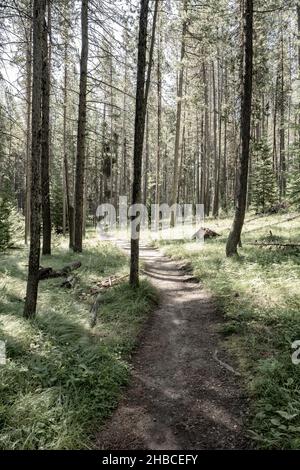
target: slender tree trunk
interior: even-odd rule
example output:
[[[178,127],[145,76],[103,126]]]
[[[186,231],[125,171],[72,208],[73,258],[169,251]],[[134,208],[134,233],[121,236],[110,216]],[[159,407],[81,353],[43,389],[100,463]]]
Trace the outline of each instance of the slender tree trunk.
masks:
[[[227,110],[228,102],[228,92],[227,69],[227,65],[225,62],[224,79],[224,95],[225,103],[226,109],[225,107],[224,126],[224,141],[223,156],[222,169],[221,186],[220,190],[221,194],[221,202],[223,210],[227,213],[227,195],[228,191],[227,172],[227,138],[228,114]]]
[[[146,131],[145,148],[144,169],[144,179],[143,198],[143,202],[145,206],[147,205],[148,195],[148,181],[149,163],[150,153],[149,132],[149,113],[147,110],[146,117]]]
[[[246,208],[247,194],[248,169],[251,125],[252,91],[253,75],[253,0],[245,0],[244,15],[244,55],[243,82],[241,112],[241,149],[239,165],[239,178],[237,192],[237,200],[234,221],[226,246],[226,252],[227,256],[231,256],[237,253],[237,248],[240,241],[241,233],[244,222]]]
[[[222,182],[222,206],[225,212],[227,212],[227,198],[228,192],[227,165],[227,117],[225,117],[224,132],[224,146],[223,161]]]
[[[80,84],[79,103],[78,122],[77,145],[76,172],[75,184],[74,225],[74,252],[82,252],[83,224],[83,205],[84,183],[85,161],[86,129],[86,101],[87,79],[88,47],[88,0],[82,0],[81,20],[82,36],[82,45],[80,65]]]
[[[278,178],[278,174],[277,155],[277,125],[278,105],[278,95],[279,75],[279,70],[277,73],[275,87],[274,106],[273,127],[273,170],[276,175],[276,178]]]
[[[221,168],[222,142],[222,116],[223,94],[223,88],[224,84],[223,83],[224,77],[223,77],[220,65],[218,61],[218,113],[219,117],[218,122],[219,122],[218,127],[218,150],[216,182],[215,196],[214,205],[214,213],[217,218],[219,214],[220,198],[220,190]]]
[[[49,124],[50,102],[50,66],[49,59],[48,36],[48,25],[50,22],[50,7],[49,5],[48,16],[48,24],[44,20],[43,41],[43,66],[42,89],[42,142],[41,165],[41,180],[42,202],[42,216],[43,238],[43,247],[42,249],[43,255],[51,255],[51,220],[50,197],[49,166],[50,168],[49,149]]]
[[[111,54],[110,61],[110,115],[110,196],[109,200],[111,205],[113,203],[114,181],[114,167],[113,163],[114,157],[114,132],[113,111],[113,105],[114,107],[113,98],[113,87],[112,89],[113,81],[113,61],[112,56]]]
[[[201,176],[200,197],[200,204],[203,204],[205,208],[205,198],[206,178],[206,156],[205,141],[204,120],[204,114],[202,111],[201,119],[201,123],[200,127],[201,133]]]
[[[62,161],[63,173],[62,171],[63,179],[62,183],[63,189],[63,236],[66,236],[67,215],[69,212],[68,208],[69,206],[69,189],[67,185],[68,176],[67,173],[68,168],[67,159],[67,86],[68,78],[67,55],[68,52],[67,47],[67,38],[65,42],[64,53],[64,87],[63,110],[63,163]]]
[[[300,76],[300,74],[300,39],[300,3],[298,0],[297,5],[297,30],[298,48],[298,72]]]
[[[203,63],[203,71],[204,93],[204,101],[205,105],[204,120],[204,140],[203,161],[203,165],[204,179],[203,183],[204,185],[203,189],[204,195],[204,205],[205,215],[209,216],[210,208],[210,190],[209,186],[210,182],[210,157],[211,147],[209,127],[209,82],[208,84],[206,65],[207,64]]]
[[[26,33],[26,39],[27,43],[26,48],[26,192],[25,215],[25,243],[27,246],[29,233],[30,223],[30,199],[31,177],[31,111],[32,105],[31,101],[32,95],[32,18],[32,2],[30,1],[28,10],[30,19],[28,21],[28,25]]]
[[[147,108],[148,97],[150,88],[151,80],[151,74],[153,58],[155,39],[156,26],[158,13],[158,6],[159,0],[155,0],[154,11],[153,16],[152,31],[148,61],[147,77],[145,87],[145,98],[146,106]]]
[[[40,250],[41,218],[41,120],[42,86],[43,52],[41,45],[43,42],[43,32],[45,17],[46,0],[34,0],[33,9],[33,71],[32,94],[32,144],[31,167],[31,177],[30,232],[30,238],[29,261],[27,286],[24,310],[24,315],[26,318],[35,317],[36,311],[39,276]]]
[[[128,70],[128,36],[127,23],[126,21],[125,38],[125,54],[124,77],[124,83],[123,106],[123,111],[122,134],[122,177],[120,180],[120,192],[123,196],[127,194],[127,167],[126,169],[127,163],[127,157],[126,153],[127,151],[126,146],[127,148],[126,126],[127,108],[126,110],[127,98],[127,92]]]
[[[200,147],[200,140],[199,133],[200,135],[199,126],[199,116],[197,111],[196,113],[196,204],[200,204],[201,202],[200,187],[200,154],[201,156]]]
[[[162,106],[161,83],[162,83],[161,78],[161,32],[159,28],[158,42],[157,51],[157,144],[156,167],[156,171],[155,194],[155,204],[159,205],[160,201],[160,171],[161,149],[161,124]]]
[[[216,217],[218,216],[219,208],[219,174],[220,154],[219,156],[220,148],[220,138],[219,141],[219,146],[217,136],[218,132],[218,120],[217,101],[217,96],[215,70],[215,65],[213,61],[212,63],[213,88],[213,113],[214,117],[213,121],[214,139],[214,193],[213,212],[213,216]],[[221,131],[221,119],[219,122],[219,134]],[[218,72],[218,88],[220,85],[220,78]],[[218,102],[220,108],[220,98]],[[221,115],[219,108],[219,116]],[[219,72],[219,66],[218,69]]]
[[[86,229],[87,209],[87,184],[84,184],[83,201],[83,228],[82,230],[83,234],[84,239],[86,235]],[[89,154],[89,146],[90,142],[88,140],[86,151],[86,155],[85,157],[86,159],[88,158]],[[86,173],[86,179],[88,182],[88,170]],[[88,159],[87,162],[87,168],[89,168],[89,164]]]
[[[181,132],[181,125],[182,103],[183,93],[184,71],[184,66],[183,62],[185,55],[185,40],[187,25],[187,20],[186,16],[187,12],[187,6],[188,0],[183,0],[183,11],[182,34],[181,44],[180,61],[180,67],[178,83],[177,98],[176,125],[175,145],[174,156],[174,167],[172,188],[171,195],[171,206],[175,205],[178,197],[179,167],[180,144]],[[171,226],[175,226],[175,215],[173,210],[171,216]]]
[[[285,107],[284,72],[284,52],[283,33],[282,31],[281,40],[281,58],[280,91],[280,159],[279,170],[280,192],[280,199],[284,198],[286,193],[286,166],[285,143]]]
[[[298,0],[297,5],[297,31],[298,49],[298,81],[300,78],[300,3]],[[299,143],[300,141],[300,101],[297,106],[297,114],[298,112],[297,121],[297,126],[298,128],[297,133],[297,138]]]
[[[144,204],[147,205],[148,181],[148,170],[150,153],[149,138],[149,115],[147,111],[147,105],[151,82],[151,74],[153,58],[155,39],[156,26],[158,13],[158,4],[159,0],[155,0],[153,19],[152,28],[152,32],[149,51],[148,64],[147,76],[145,86],[145,93],[146,111],[145,109],[146,117],[146,137],[145,154],[144,183],[144,189],[143,196]]]
[[[144,136],[147,101],[147,94],[145,86],[146,66],[147,32],[149,5],[149,0],[140,0],[139,32],[138,47],[137,72],[136,95],[135,123],[134,136],[134,155],[133,176],[132,199],[132,205],[141,203],[141,184],[142,162]],[[131,248],[130,271],[130,285],[136,288],[139,284],[139,235],[140,227],[137,223],[137,236],[133,237],[131,234]],[[151,61],[147,67],[151,67]]]
[[[73,250],[74,242],[74,208],[72,202],[70,191],[69,173],[68,152],[67,120],[68,98],[68,75],[67,54],[68,50],[66,41],[65,46],[65,60],[64,83],[64,102],[63,125],[63,185],[64,189],[63,200],[64,198],[63,207],[63,230],[65,235],[66,225],[66,215],[68,219],[69,237],[69,248]]]

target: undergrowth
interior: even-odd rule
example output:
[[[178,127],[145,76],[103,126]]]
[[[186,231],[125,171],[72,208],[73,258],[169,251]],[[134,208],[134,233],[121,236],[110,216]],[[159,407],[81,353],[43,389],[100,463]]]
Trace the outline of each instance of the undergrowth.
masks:
[[[83,254],[71,254],[61,240],[57,237],[53,256],[42,258],[42,265],[57,268],[75,260],[82,261],[82,268],[78,270],[78,281],[74,289],[67,290],[60,287],[61,279],[40,281],[37,317],[33,322],[22,318],[27,270],[27,254],[25,250],[10,250],[0,255],[0,340],[6,342],[7,363],[0,367],[0,449],[72,449],[93,447],[93,435],[116,405],[120,396],[122,386],[126,384],[130,368],[130,354],[135,345],[142,325],[156,298],[154,290],[146,281],[142,281],[139,289],[133,290],[126,281],[106,291],[103,296],[97,324],[93,330],[89,326],[89,311],[94,298],[88,293],[93,283],[111,275],[125,275],[128,271],[128,260],[117,248],[108,243],[97,243],[90,240]]]

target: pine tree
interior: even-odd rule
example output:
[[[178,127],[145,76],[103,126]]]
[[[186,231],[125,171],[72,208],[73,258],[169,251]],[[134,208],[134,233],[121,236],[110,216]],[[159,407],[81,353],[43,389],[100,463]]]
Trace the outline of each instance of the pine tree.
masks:
[[[8,246],[10,242],[11,238],[10,221],[11,206],[9,202],[9,199],[4,195],[0,195],[0,251],[1,251],[5,250]]]
[[[300,143],[294,143],[292,150],[293,163],[291,166],[290,171],[290,175],[288,183],[288,199],[292,206],[294,206],[298,211],[300,208]]]
[[[260,140],[253,145],[253,158],[256,162],[253,178],[253,204],[257,213],[265,213],[276,203],[277,199],[276,181],[273,169],[271,150],[265,138]]]

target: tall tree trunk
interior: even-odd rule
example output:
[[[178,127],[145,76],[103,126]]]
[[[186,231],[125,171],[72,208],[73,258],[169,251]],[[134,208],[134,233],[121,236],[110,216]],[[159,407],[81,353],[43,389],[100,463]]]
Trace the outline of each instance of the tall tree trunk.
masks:
[[[156,170],[155,193],[155,204],[159,205],[160,201],[160,171],[161,149],[161,126],[162,104],[162,99],[161,88],[162,84],[161,73],[161,28],[160,26],[158,35],[157,58],[157,145],[156,166]],[[157,213],[158,219],[159,217],[159,213]],[[161,26],[161,20],[160,23]]]
[[[147,110],[146,117],[146,134],[145,145],[144,172],[144,179],[143,198],[143,202],[145,206],[147,205],[148,195],[148,182],[149,162],[150,153],[149,132],[149,113]]]
[[[219,142],[219,148],[218,145],[217,135],[218,129],[218,125],[217,98],[215,66],[214,62],[212,62],[212,74],[213,96],[213,123],[214,145],[214,193],[213,212],[213,216],[216,217],[218,216],[219,208],[219,164],[220,160],[219,156],[220,146],[220,139]],[[221,132],[221,119],[219,125],[219,132]],[[218,88],[220,85],[220,80],[218,80]],[[218,105],[220,105],[220,98],[218,101]],[[219,117],[220,115],[220,108],[219,110]],[[219,66],[217,70],[219,71]],[[219,78],[219,72],[218,76]]]
[[[68,98],[68,67],[67,60],[68,50],[67,37],[66,39],[65,46],[64,69],[64,100],[63,123],[63,189],[63,231],[65,236],[66,226],[66,218],[68,218],[69,238],[69,248],[72,249],[74,245],[74,208],[72,202],[70,191],[69,173],[68,152],[67,120]]]
[[[64,87],[63,110],[63,155],[62,170],[63,202],[63,236],[66,236],[67,216],[68,212],[69,200],[69,189],[67,185],[68,178],[67,171],[68,167],[67,160],[67,86],[68,78],[67,55],[68,51],[67,44],[67,39],[66,37],[64,48]]]
[[[185,55],[185,40],[187,25],[187,4],[188,0],[183,0],[183,11],[182,34],[181,44],[180,61],[180,67],[178,83],[177,96],[176,126],[175,144],[174,155],[174,167],[172,187],[171,196],[171,206],[175,205],[178,197],[179,167],[180,143],[181,135],[181,125],[182,103],[183,92],[184,70],[184,66],[183,62]],[[171,216],[171,226],[175,226],[175,215],[173,210]]]
[[[123,102],[122,137],[122,169],[121,173],[122,177],[120,179],[120,194],[124,197],[127,193],[127,144],[126,126],[127,110],[127,92],[128,70],[128,37],[127,22],[126,20],[125,37],[124,41],[125,43],[125,53],[124,76],[124,87]]]
[[[27,286],[24,310],[24,316],[27,318],[34,317],[36,313],[36,309],[39,277],[40,249],[41,219],[41,119],[42,85],[43,51],[41,45],[43,42],[43,32],[45,17],[46,0],[34,0],[33,9],[33,71],[32,94],[32,144],[31,167],[31,177],[30,232],[30,238],[29,261]]]
[[[204,175],[203,182],[204,205],[205,215],[209,216],[210,208],[210,192],[209,188],[210,180],[210,159],[211,147],[209,127],[209,84],[207,76],[206,64],[203,61],[203,71],[204,93],[204,101],[205,105],[204,120],[204,131],[203,162],[203,171]]]
[[[155,0],[153,19],[152,28],[152,32],[149,53],[148,62],[148,66],[146,82],[145,87],[145,93],[146,111],[145,109],[146,117],[146,135],[145,156],[144,163],[145,161],[144,176],[144,186],[143,199],[145,206],[147,203],[148,181],[148,170],[150,153],[149,138],[149,115],[147,111],[147,107],[148,97],[150,89],[151,79],[151,74],[153,58],[155,39],[156,26],[158,13],[158,4],[159,0]]]
[[[300,3],[298,0],[297,5],[297,30],[298,48],[298,72],[300,76]]]
[[[43,66],[42,89],[42,142],[41,165],[41,180],[42,202],[42,216],[43,238],[43,246],[42,251],[44,255],[51,255],[51,220],[50,197],[49,168],[50,164],[49,157],[49,123],[50,101],[50,66],[49,59],[48,36],[48,26],[50,23],[50,6],[49,4],[48,17],[48,24],[44,20],[43,39]]]
[[[298,1],[297,4],[296,9],[297,7],[297,30],[298,50],[298,65],[297,63],[298,69],[298,81],[300,78],[300,1]],[[297,120],[297,124],[298,130],[297,134],[298,142],[300,142],[300,103],[299,101],[297,108],[297,114],[298,112]]]
[[[204,119],[205,112],[202,112],[201,117],[201,122],[200,126],[201,134],[201,166],[200,187],[200,204],[203,204],[205,208],[205,201],[206,173],[206,161],[205,140]]]
[[[229,96],[228,95],[227,67],[227,63],[225,61],[224,80],[224,92],[225,98],[224,96],[225,101],[224,130],[224,139],[223,156],[222,169],[221,186],[220,190],[221,194],[221,202],[223,210],[227,213],[227,195],[228,191],[227,189],[228,185],[227,178],[227,133],[228,117],[228,113],[227,109]]]
[[[232,228],[226,246],[226,252],[227,256],[231,256],[237,253],[237,248],[240,241],[241,233],[244,222],[246,208],[249,154],[251,126],[252,92],[253,74],[253,0],[245,0],[244,15],[244,56],[243,79],[241,113],[241,148],[239,166],[239,176],[237,192],[237,198],[235,214]]]
[[[218,113],[219,117],[218,122],[218,155],[217,160],[216,183],[215,191],[214,208],[214,214],[217,218],[219,214],[220,198],[220,190],[221,168],[222,142],[222,114],[223,96],[224,78],[222,72],[223,68],[218,61]]]
[[[274,105],[273,124],[273,171],[276,175],[277,179],[278,178],[277,149],[277,125],[278,105],[278,96],[279,76],[279,68],[278,70],[275,85]]]
[[[286,193],[286,166],[285,143],[285,107],[284,72],[284,54],[283,31],[281,37],[281,58],[280,91],[280,159],[279,170],[280,192],[280,199],[284,198]]]
[[[146,64],[147,36],[147,32],[149,5],[149,0],[140,0],[139,32],[138,47],[137,72],[136,95],[135,123],[134,136],[134,153],[133,176],[132,199],[132,205],[141,203],[141,182],[142,160],[146,111],[147,103],[147,94],[145,86]],[[134,287],[139,286],[139,235],[140,227],[138,223],[137,228],[137,237],[131,237],[130,281],[130,284]],[[151,62],[149,61],[148,67],[151,67]]]
[[[199,133],[200,135],[199,126],[199,116],[197,111],[196,114],[196,163],[195,161],[196,167],[196,204],[200,204],[201,202],[200,189],[200,154],[201,156],[200,147],[200,140]]]
[[[30,225],[30,199],[31,177],[31,121],[32,105],[31,101],[32,95],[32,3],[30,0],[28,9],[29,11],[29,15],[28,26],[26,30],[26,100],[26,192],[25,215],[25,243],[27,246],[29,233]]]
[[[81,18],[82,38],[82,45],[80,65],[80,86],[79,101],[78,122],[77,145],[76,172],[75,185],[74,222],[74,252],[82,252],[83,224],[83,203],[84,183],[85,161],[86,126],[86,101],[87,79],[88,47],[88,0],[82,0]]]
[[[110,59],[110,196],[109,198],[110,204],[113,204],[114,182],[114,167],[113,163],[114,159],[114,138],[115,140],[114,134],[113,109],[114,105],[113,98],[113,87],[112,89],[113,81],[113,59],[111,54]]]

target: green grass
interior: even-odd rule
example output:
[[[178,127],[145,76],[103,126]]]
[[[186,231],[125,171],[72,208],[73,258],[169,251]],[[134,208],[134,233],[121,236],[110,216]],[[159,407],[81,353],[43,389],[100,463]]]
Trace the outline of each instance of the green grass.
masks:
[[[300,242],[300,214],[282,214],[277,216],[259,217],[250,214],[246,220],[243,238],[244,245],[240,252],[240,258],[225,259],[225,244],[231,222],[231,219],[215,220],[206,220],[205,225],[219,232],[222,236],[217,239],[205,242],[204,247],[200,247],[195,243],[178,242],[164,245],[165,252],[174,258],[190,260],[196,275],[213,294],[220,310],[226,316],[223,331],[226,346],[237,356],[251,399],[251,413],[250,434],[260,448],[293,449],[300,449],[300,366],[293,365],[291,358],[292,352],[291,345],[294,340],[300,340],[300,250],[258,247],[245,244],[249,242],[266,241]]]
[[[94,434],[116,405],[120,396],[122,386],[126,384],[130,368],[130,353],[133,349],[142,326],[156,299],[155,291],[146,281],[142,281],[139,289],[134,290],[125,282],[106,291],[103,296],[97,324],[93,330],[89,326],[89,311],[94,298],[89,293],[90,288],[95,282],[112,275],[122,275],[128,273],[128,260],[119,250],[108,243],[98,243],[90,238],[84,253],[75,255],[68,251],[65,243],[57,238],[53,256],[43,258],[41,264],[45,266],[61,267],[67,263],[80,259],[83,267],[78,270],[78,281],[75,288],[70,290],[59,287],[62,279],[54,279],[40,282],[37,317],[34,321],[25,320],[22,316],[26,283],[27,265],[27,250],[10,250],[0,255],[0,340],[6,340],[7,364],[0,366],[0,449],[61,449],[92,448]]]

